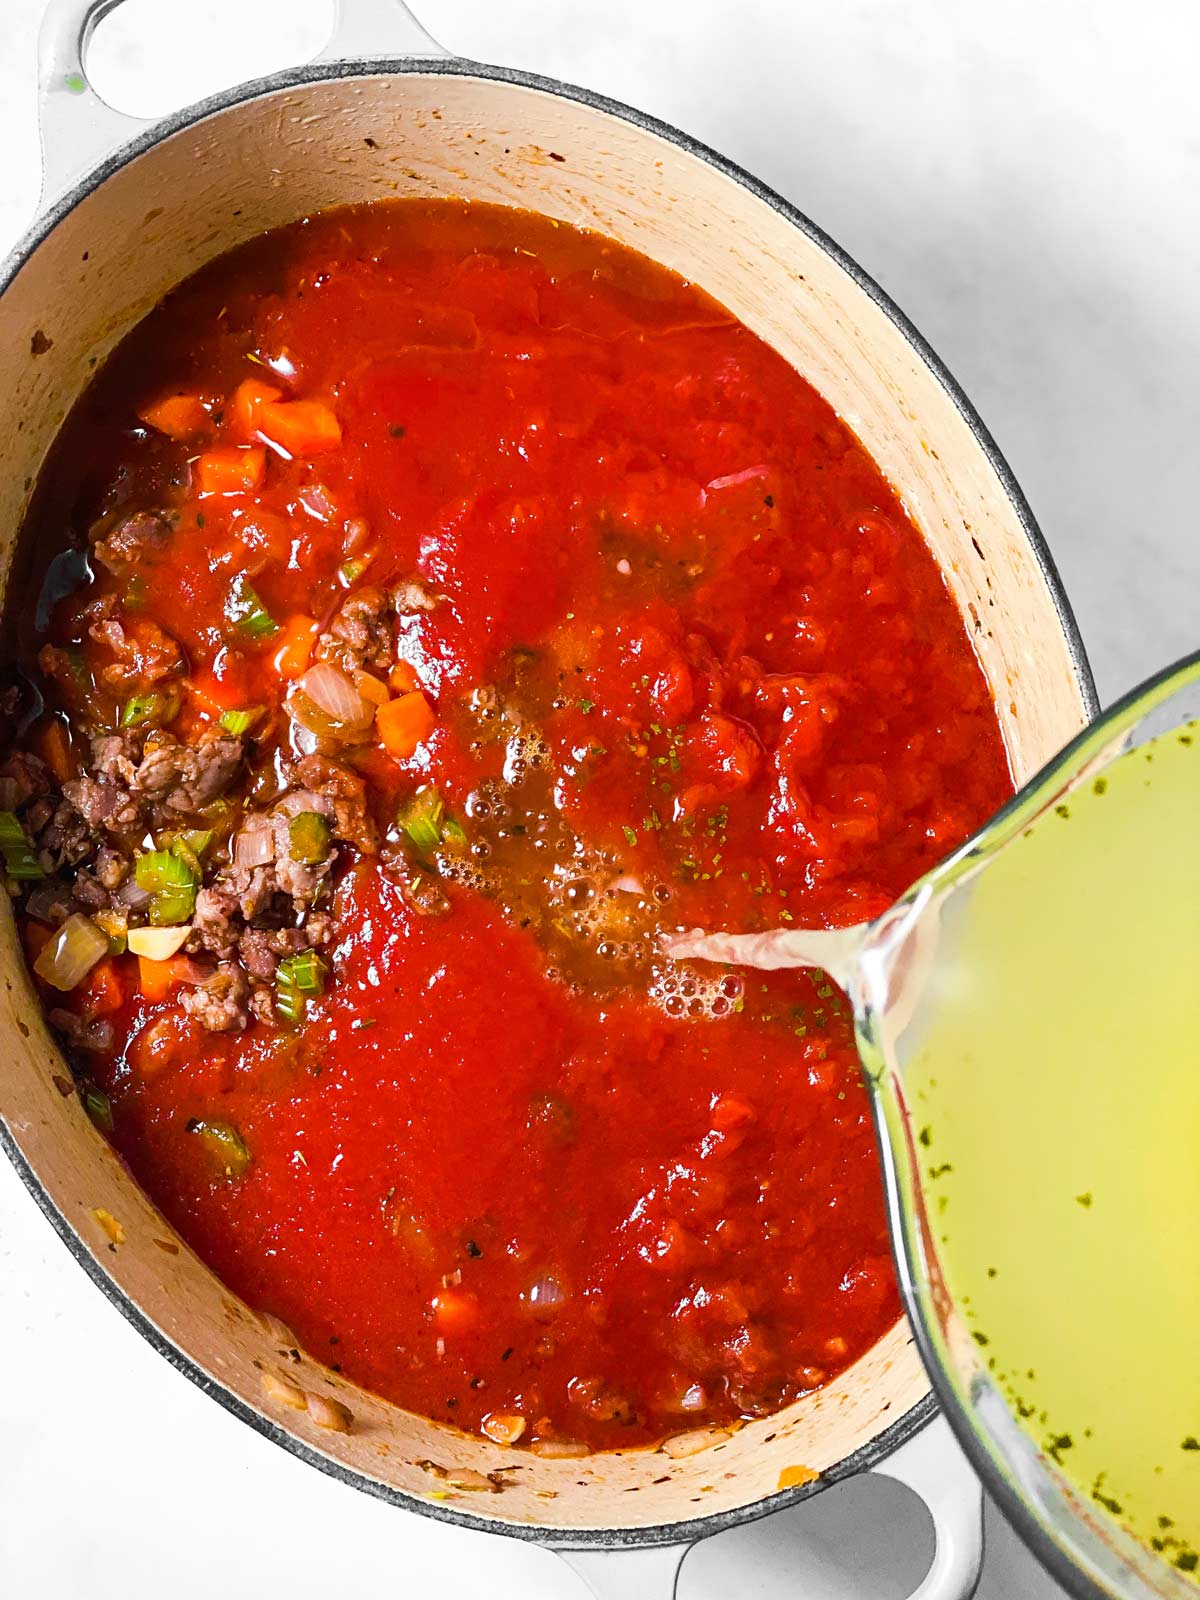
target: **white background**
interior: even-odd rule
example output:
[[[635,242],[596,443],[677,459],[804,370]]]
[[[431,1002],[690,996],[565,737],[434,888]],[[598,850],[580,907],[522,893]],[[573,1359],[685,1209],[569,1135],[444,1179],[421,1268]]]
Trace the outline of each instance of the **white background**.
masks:
[[[949,363],[997,437],[1045,530],[1073,600],[1105,701],[1200,642],[1197,508],[1200,501],[1200,122],[1194,80],[1200,25],[1192,0],[988,0],[415,0],[423,22],[451,50],[580,82],[645,108],[719,148],[795,201],[884,284]],[[584,1588],[553,1556],[511,1541],[454,1531],[375,1503],[301,1465],[223,1413],[150,1351],[82,1276],[5,1164],[0,1175],[0,1590],[34,1600],[85,1593],[92,1600],[192,1600],[273,1592],[295,1597],[569,1600]],[[680,1600],[897,1600],[914,1586],[929,1551],[928,1525],[905,1491],[878,1479],[831,1490],[805,1509],[717,1538],[687,1559]],[[116,104],[149,115],[312,52],[328,31],[329,0],[128,0],[97,37],[92,73]],[[0,250],[24,228],[38,197],[33,45],[42,0],[0,0]],[[1059,1594],[992,1515],[982,1600],[1051,1600]]]

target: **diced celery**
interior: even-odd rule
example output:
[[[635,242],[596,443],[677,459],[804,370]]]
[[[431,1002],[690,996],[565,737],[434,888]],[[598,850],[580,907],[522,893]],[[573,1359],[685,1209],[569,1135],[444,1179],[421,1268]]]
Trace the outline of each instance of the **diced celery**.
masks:
[[[260,708],[255,707],[247,708],[231,709],[222,714],[220,721],[221,725],[230,733],[236,736],[246,733],[261,714]]]
[[[111,1133],[114,1127],[111,1105],[107,1095],[94,1084],[86,1083],[81,1090],[81,1097],[84,1108],[92,1122],[104,1132]]]
[[[241,1134],[233,1124],[225,1121],[196,1118],[191,1118],[186,1125],[187,1132],[197,1135],[205,1146],[223,1168],[228,1177],[241,1177],[248,1168],[251,1159],[249,1150]]]
[[[400,810],[397,821],[421,856],[432,854],[441,843],[443,830],[444,804],[436,788],[428,787],[415,794]]]
[[[277,1013],[286,1021],[295,1024],[303,1019],[309,998],[319,996],[324,990],[329,965],[317,951],[309,949],[281,961],[277,967],[275,980]]]
[[[140,726],[159,717],[163,707],[162,697],[156,693],[136,695],[126,702],[120,714],[120,727],[125,728]]]
[[[31,881],[43,879],[46,875],[34,852],[30,841],[21,823],[12,811],[0,811],[0,852],[3,856],[6,873],[16,880]]]
[[[308,864],[316,864],[324,861],[330,847],[330,830],[327,818],[318,812],[300,812],[289,820],[289,843],[291,859]]]
[[[279,625],[265,608],[259,596],[246,576],[240,573],[233,581],[225,605],[226,616],[245,637],[254,640],[266,638],[279,631]]]
[[[128,940],[128,918],[126,912],[113,909],[106,909],[95,912],[93,919],[108,937],[110,954],[120,954],[126,951]]]
[[[187,922],[194,910],[200,875],[199,864],[194,854],[177,840],[170,849],[157,849],[138,858],[135,864],[135,878],[139,888],[152,893],[149,911],[151,923],[157,927]]]

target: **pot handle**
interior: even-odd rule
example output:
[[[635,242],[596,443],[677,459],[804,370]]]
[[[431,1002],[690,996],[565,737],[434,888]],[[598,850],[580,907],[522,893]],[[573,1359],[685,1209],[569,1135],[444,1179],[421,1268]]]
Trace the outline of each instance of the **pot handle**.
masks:
[[[51,203],[73,186],[85,174],[150,125],[151,121],[114,110],[94,91],[85,73],[84,59],[90,39],[100,21],[122,0],[49,0],[41,25],[38,44],[38,107],[43,165],[43,177],[39,212],[44,212]]]
[[[692,1544],[636,1549],[556,1550],[557,1554],[581,1577],[597,1600],[675,1600],[679,1570]]]
[[[338,62],[356,58],[445,57],[449,54],[426,30],[403,0],[335,0],[335,22],[333,32],[327,44],[313,59],[318,62]]]
[[[871,1470],[904,1484],[923,1501],[934,1523],[936,1546],[934,1559],[923,1581],[908,1600],[969,1600],[978,1583],[983,1554],[982,1489],[944,1418],[939,1415],[911,1440]],[[692,1544],[629,1550],[557,1550],[557,1554],[581,1576],[597,1600],[675,1600],[679,1569]]]
[[[935,1556],[926,1576],[909,1600],[968,1600],[978,1584],[983,1555],[983,1500],[981,1484],[963,1454],[945,1418],[940,1414],[914,1437],[871,1470],[906,1485],[923,1501],[933,1521],[936,1538]]]
[[[117,8],[122,0],[48,0],[39,35],[38,51],[39,117],[43,165],[43,177],[39,213],[73,186],[89,170],[101,164],[156,121],[115,110],[97,94],[86,75],[85,58],[90,38],[103,18]],[[329,64],[358,57],[442,57],[448,53],[426,32],[402,0],[335,0],[335,22],[331,38],[313,60]]]

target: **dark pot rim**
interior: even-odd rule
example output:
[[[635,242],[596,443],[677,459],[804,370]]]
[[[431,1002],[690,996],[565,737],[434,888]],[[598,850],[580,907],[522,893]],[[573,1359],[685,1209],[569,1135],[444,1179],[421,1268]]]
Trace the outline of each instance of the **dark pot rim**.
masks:
[[[1089,718],[1100,707],[1079,629],[1048,546],[1004,456],[959,385],[925,339],[874,279],[804,214],[753,175],[693,137],[656,118],[594,91],[531,73],[449,57],[404,57],[303,64],[233,86],[155,122],[90,170],[34,221],[0,267],[1,295],[60,221],[109,177],[166,138],[207,117],[255,99],[312,82],[374,76],[454,76],[500,82],[566,99],[622,120],[697,157],[771,207],[833,259],[891,321],[950,397],[995,473],[1014,510],[1051,595]],[[939,1409],[933,1392],[865,1444],[807,1484],[702,1518],[637,1528],[549,1528],[488,1518],[404,1493],[324,1455],[251,1408],[170,1341],[108,1275],[46,1191],[0,1117],[0,1143],[27,1188],[77,1262],[109,1300],[157,1352],[213,1399],[257,1432],[324,1473],[378,1499],[458,1527],[504,1535],[558,1549],[623,1549],[692,1543],[792,1506],[831,1484],[874,1468],[928,1423]]]

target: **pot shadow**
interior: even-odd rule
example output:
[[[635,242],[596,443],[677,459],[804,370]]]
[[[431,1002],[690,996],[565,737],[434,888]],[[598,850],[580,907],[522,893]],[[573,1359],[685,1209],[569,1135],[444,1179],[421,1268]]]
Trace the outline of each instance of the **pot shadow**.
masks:
[[[693,1548],[683,1563],[675,1600],[711,1600],[732,1596],[741,1600],[861,1600],[908,1600],[925,1576],[934,1555],[933,1523],[921,1499],[905,1486],[882,1476],[863,1475],[832,1487],[807,1504],[714,1537]],[[974,1600],[1013,1600],[1018,1582],[1021,1600],[1062,1600],[1062,1589],[1033,1561],[994,1505],[985,1499],[985,1561]]]
[[[705,1600],[718,1596],[735,1596],[740,1600],[843,1600],[906,1600],[918,1587],[934,1556],[933,1524],[923,1502],[912,1490],[890,1478],[866,1474],[834,1485],[809,1502],[708,1539],[691,1551],[682,1565],[676,1600]]]

